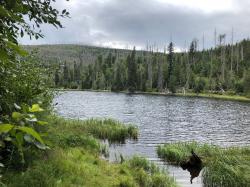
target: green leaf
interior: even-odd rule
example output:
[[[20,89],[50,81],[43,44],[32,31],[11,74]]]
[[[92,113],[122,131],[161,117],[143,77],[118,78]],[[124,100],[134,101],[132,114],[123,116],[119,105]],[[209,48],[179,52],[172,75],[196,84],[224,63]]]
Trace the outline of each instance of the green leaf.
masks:
[[[22,132],[18,132],[15,137],[16,137],[17,142],[19,145],[20,146],[24,145],[23,144],[23,133]]]
[[[15,125],[7,124],[1,124],[0,127],[0,134],[9,132],[14,126]]]
[[[39,104],[33,104],[31,108],[29,108],[29,112],[40,112],[45,111],[41,108],[40,108]]]
[[[0,147],[4,148],[5,147],[5,143],[4,142],[0,140]]]
[[[13,112],[12,114],[12,118],[16,120],[20,120],[22,118],[22,114],[18,112]]]
[[[24,136],[24,140],[29,143],[33,143],[34,141],[34,140],[30,135],[26,134]]]
[[[37,122],[37,118],[33,117],[34,118],[25,118],[26,121],[31,122]]]
[[[11,48],[12,49],[17,53],[22,56],[24,56],[28,55],[27,51],[23,50],[21,47],[14,43],[9,41],[6,41],[7,47]]]
[[[36,139],[41,143],[44,144],[43,140],[42,139],[38,133],[33,129],[29,127],[17,127],[17,129],[22,131],[32,136]]]
[[[8,136],[9,137],[4,138],[5,141],[11,142],[12,140],[12,138]]]
[[[49,122],[41,121],[37,121],[37,124],[41,125],[44,126],[42,125],[47,125],[48,123]]]

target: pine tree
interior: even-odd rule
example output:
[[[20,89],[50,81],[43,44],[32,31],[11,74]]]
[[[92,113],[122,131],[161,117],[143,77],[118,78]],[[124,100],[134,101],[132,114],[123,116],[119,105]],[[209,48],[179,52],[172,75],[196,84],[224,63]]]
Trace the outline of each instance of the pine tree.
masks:
[[[168,47],[168,71],[167,82],[167,86],[171,91],[171,87],[174,85],[170,85],[174,82],[170,79],[172,79],[173,70],[173,66],[174,50],[174,46],[172,42],[171,41]]]
[[[69,70],[67,65],[65,61],[63,68],[63,83],[65,88],[67,88],[69,83]]]
[[[162,69],[163,63],[163,59],[162,55],[158,55],[157,62],[158,60],[158,86],[157,84],[158,91],[162,92],[160,91],[162,91],[162,86],[163,88],[162,84],[163,86],[163,73]]]
[[[123,89],[122,82],[122,73],[123,73],[121,68],[121,64],[120,63],[116,63],[114,73],[114,80],[112,86],[112,90],[117,91],[121,91]]]
[[[80,65],[79,67],[75,61],[74,62],[74,81],[78,83],[79,85],[80,79]]]
[[[132,52],[130,56],[129,54],[127,61],[128,65],[128,88],[130,92],[134,92],[136,90],[137,74],[137,69],[136,58],[135,60],[136,56],[135,57],[136,53],[135,46]]]
[[[56,69],[54,81],[55,81],[55,85],[56,87],[59,86],[60,78],[59,77],[59,73],[58,69]]]

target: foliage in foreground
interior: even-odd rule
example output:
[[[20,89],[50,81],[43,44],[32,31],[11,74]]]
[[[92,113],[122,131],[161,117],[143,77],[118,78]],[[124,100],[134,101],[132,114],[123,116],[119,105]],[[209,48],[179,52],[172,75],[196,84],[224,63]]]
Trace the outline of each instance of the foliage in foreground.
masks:
[[[43,187],[50,186],[77,186],[100,187],[108,187],[112,186],[123,187],[137,187],[141,186],[150,187],[175,187],[176,185],[173,180],[166,173],[162,172],[155,166],[149,163],[146,159],[135,157],[121,164],[112,164],[98,158],[98,156],[88,152],[88,150],[81,148],[68,148],[66,149],[56,148],[45,157],[35,161],[30,168],[29,168],[22,174],[15,172],[9,172],[4,176],[3,181],[7,186],[13,187],[17,186],[22,187],[30,186],[31,187],[39,186]]]
[[[22,187],[31,186],[29,187],[42,186],[72,186],[107,187],[111,186],[124,187],[137,187],[141,186],[150,187],[175,187],[176,185],[172,178],[153,164],[143,158],[135,157],[120,164],[116,163],[109,163],[106,161],[99,158],[102,147],[97,139],[93,138],[96,136],[95,131],[84,130],[84,128],[80,129],[80,126],[84,126],[84,124],[91,125],[93,124],[92,130],[98,128],[97,124],[102,125],[103,121],[99,120],[76,121],[72,120],[65,120],[61,118],[51,118],[48,122],[52,125],[49,130],[48,143],[51,144],[52,149],[42,153],[34,154],[34,156],[29,163],[33,163],[24,172],[20,173],[15,170],[6,172],[3,176],[3,182],[8,186],[13,187],[17,186]],[[126,127],[121,124],[116,123],[116,125],[112,123],[112,126],[123,126],[126,130]],[[104,129],[109,129],[109,125],[101,127]]]
[[[53,8],[52,4],[55,0],[38,1],[34,0],[2,0],[0,3],[0,20],[1,24],[0,35],[0,154],[0,167],[3,166],[2,162],[6,164],[7,170],[17,160],[24,164],[24,149],[27,153],[33,151],[33,145],[39,148],[45,149],[46,147],[41,136],[41,126],[46,123],[37,119],[43,119],[44,116],[36,113],[41,111],[40,105],[45,109],[49,108],[52,98],[49,89],[48,78],[43,67],[42,69],[38,61],[32,57],[32,53],[30,56],[18,46],[18,37],[24,37],[25,34],[31,38],[35,37],[37,39],[43,36],[39,27],[44,23],[53,25],[56,27],[62,27],[58,17],[66,17],[70,14],[65,10],[60,13],[57,9]]]
[[[191,150],[194,150],[201,158],[204,164],[204,168],[202,173],[203,177],[203,181],[204,185],[208,187],[213,186],[232,187],[243,186],[248,186],[250,183],[250,148],[248,147],[239,148],[233,147],[223,149],[217,146],[206,144],[199,144],[195,142],[191,142],[189,143],[173,143],[163,145],[158,147],[157,152],[159,157],[173,164],[179,165],[183,161],[187,160],[189,158]]]

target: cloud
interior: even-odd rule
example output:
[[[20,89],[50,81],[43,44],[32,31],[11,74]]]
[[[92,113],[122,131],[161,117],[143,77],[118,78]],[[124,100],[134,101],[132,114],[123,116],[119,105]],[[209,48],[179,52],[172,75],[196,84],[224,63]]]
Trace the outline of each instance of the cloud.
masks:
[[[140,47],[146,46],[146,43],[155,43],[161,48],[169,43],[171,37],[177,48],[184,48],[186,44],[190,43],[193,38],[199,39],[201,47],[202,36],[204,35],[205,41],[205,47],[211,47],[214,42],[214,29],[216,28],[218,33],[227,33],[227,42],[231,41],[231,31],[233,26],[235,31],[235,41],[244,38],[249,37],[250,19],[250,12],[247,8],[250,4],[248,0],[193,0],[188,1],[184,0],[178,0],[174,1],[166,0],[128,0],[124,1],[118,0],[73,0],[63,3],[58,1],[55,6],[59,9],[67,8],[71,14],[71,18],[62,20],[62,22],[65,28],[58,30],[50,26],[42,26],[46,38],[36,41],[32,41],[32,44],[45,43],[77,43],[116,47],[122,48],[134,45]],[[20,41],[27,44],[31,41],[26,39]]]

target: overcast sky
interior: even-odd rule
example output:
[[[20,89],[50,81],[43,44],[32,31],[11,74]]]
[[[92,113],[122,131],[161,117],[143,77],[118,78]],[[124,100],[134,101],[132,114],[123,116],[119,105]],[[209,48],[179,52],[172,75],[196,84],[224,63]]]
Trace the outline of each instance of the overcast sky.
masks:
[[[135,45],[138,48],[145,48],[147,43],[155,44],[161,47],[168,44],[171,38],[177,48],[180,49],[185,48],[185,42],[187,47],[192,39],[196,38],[200,41],[199,45],[202,49],[202,39],[204,34],[205,42],[205,47],[211,47],[214,43],[214,31],[216,27],[218,35],[225,33],[227,42],[231,42],[232,26],[234,29],[234,37],[236,41],[250,36],[250,0],[70,0],[69,2],[62,0],[58,0],[54,7],[61,10],[66,8],[70,13],[71,18],[61,20],[65,28],[57,30],[52,26],[43,26],[42,28],[45,38],[37,40],[30,40],[26,38],[20,40],[22,44],[66,44],[70,43],[112,47],[123,48],[130,48]]]

